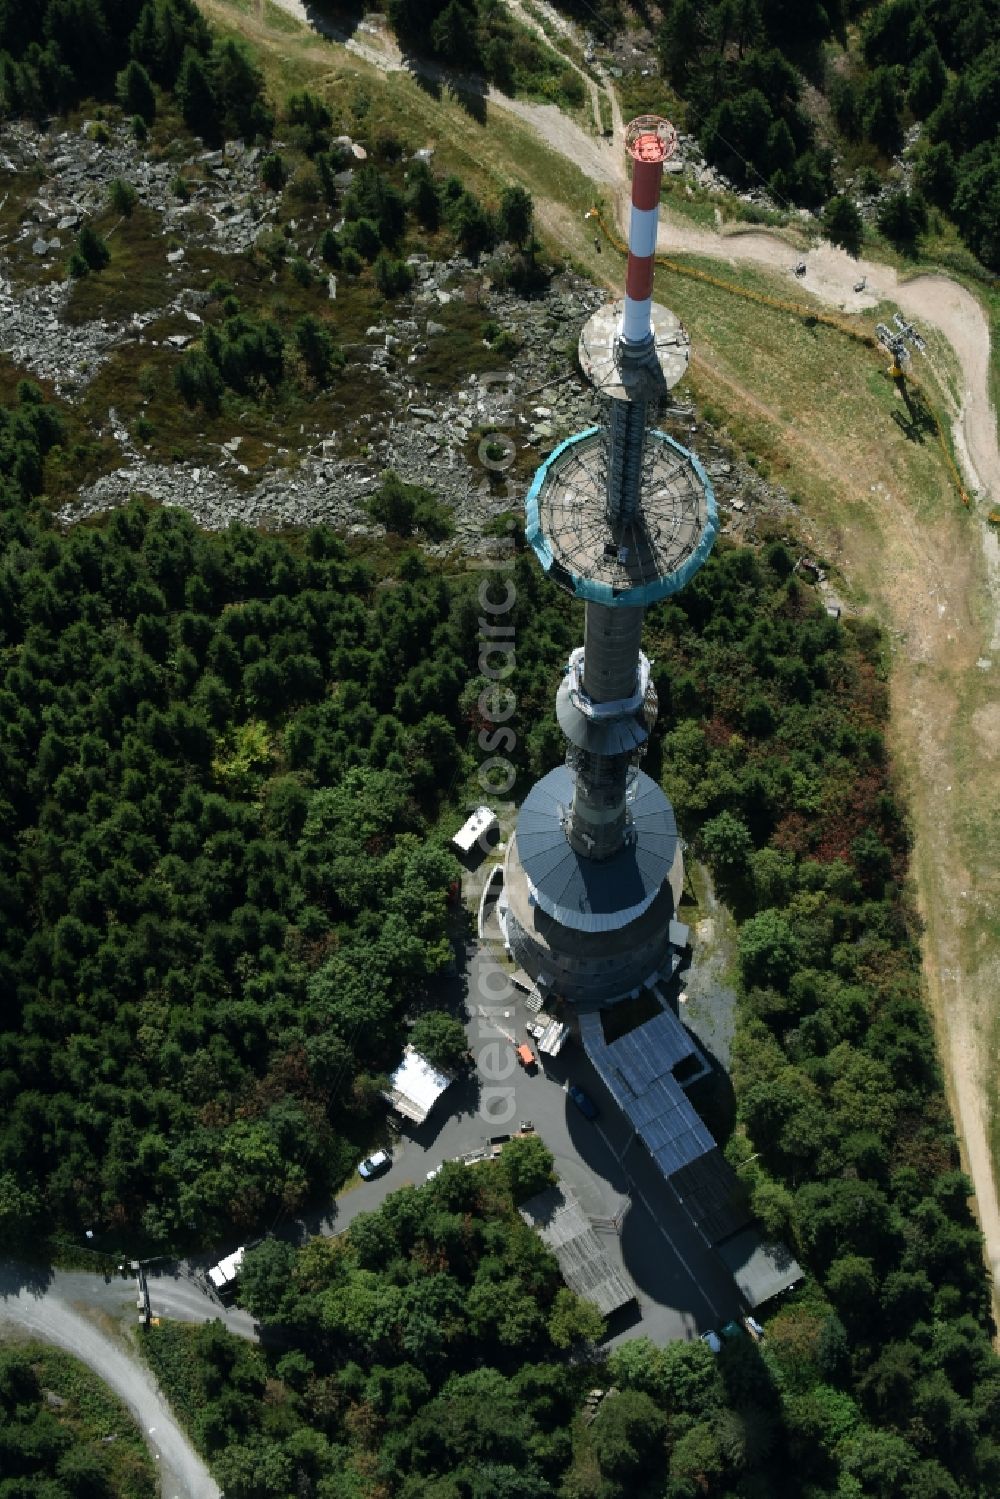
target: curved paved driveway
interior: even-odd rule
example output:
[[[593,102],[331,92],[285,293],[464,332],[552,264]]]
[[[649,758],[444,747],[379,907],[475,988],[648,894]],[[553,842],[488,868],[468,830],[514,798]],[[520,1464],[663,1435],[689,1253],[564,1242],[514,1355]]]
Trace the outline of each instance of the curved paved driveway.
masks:
[[[220,1499],[220,1489],[172,1416],[166,1400],[150,1372],[135,1355],[123,1349],[73,1307],[69,1298],[76,1292],[88,1302],[120,1314],[124,1306],[135,1303],[135,1289],[119,1281],[109,1287],[96,1276],[54,1273],[29,1284],[13,1268],[0,1268],[0,1327],[12,1327],[22,1334],[57,1345],[89,1366],[123,1401],[134,1416],[159,1467],[163,1499]]]

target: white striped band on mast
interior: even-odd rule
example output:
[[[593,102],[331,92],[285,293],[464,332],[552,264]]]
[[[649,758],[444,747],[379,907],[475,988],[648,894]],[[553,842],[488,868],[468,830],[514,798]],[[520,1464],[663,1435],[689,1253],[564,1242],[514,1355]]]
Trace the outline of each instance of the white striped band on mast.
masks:
[[[630,123],[626,130],[626,147],[633,160],[633,167],[626,289],[622,335],[625,344],[634,346],[646,343],[651,335],[651,308],[660,190],[664,163],[676,148],[676,132],[670,123],[656,116],[641,116]]]

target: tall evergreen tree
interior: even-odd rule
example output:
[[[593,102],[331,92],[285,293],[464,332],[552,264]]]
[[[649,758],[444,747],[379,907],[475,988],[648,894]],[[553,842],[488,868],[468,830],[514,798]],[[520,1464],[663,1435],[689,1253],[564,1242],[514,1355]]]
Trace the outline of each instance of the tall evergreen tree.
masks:
[[[192,131],[209,142],[218,138],[220,123],[218,102],[212,78],[203,58],[190,46],[184,53],[176,83],[176,96],[185,122]]]
[[[119,103],[127,114],[140,116],[147,124],[153,123],[156,113],[156,102],[152,84],[146,68],[134,58],[117,76],[116,91]]]

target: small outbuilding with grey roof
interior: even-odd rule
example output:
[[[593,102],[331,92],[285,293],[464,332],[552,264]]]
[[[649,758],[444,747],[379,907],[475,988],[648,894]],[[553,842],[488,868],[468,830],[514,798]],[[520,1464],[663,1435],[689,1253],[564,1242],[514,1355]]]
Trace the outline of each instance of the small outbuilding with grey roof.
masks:
[[[475,845],[485,839],[498,827],[498,817],[487,805],[480,805],[471,815],[451,840],[454,846],[468,856]]]
[[[585,1215],[579,1202],[566,1184],[561,1182],[526,1201],[519,1210],[524,1221],[538,1232],[543,1241],[554,1253],[567,1286],[577,1294],[596,1305],[605,1318],[634,1301],[637,1295],[636,1288],[623,1269],[614,1264],[605,1245]]]
[[[803,1271],[784,1245],[764,1240],[756,1228],[749,1226],[715,1247],[718,1254],[732,1274],[742,1296],[749,1307],[755,1309],[790,1289],[803,1278]]]

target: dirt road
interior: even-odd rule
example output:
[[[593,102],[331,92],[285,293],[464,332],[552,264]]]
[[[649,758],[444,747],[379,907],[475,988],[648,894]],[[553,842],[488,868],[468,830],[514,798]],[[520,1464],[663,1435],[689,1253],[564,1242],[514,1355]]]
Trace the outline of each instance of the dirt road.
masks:
[[[1000,545],[985,513],[1000,496],[1000,463],[996,416],[989,395],[990,331],[982,306],[968,291],[941,274],[923,274],[902,280],[893,268],[872,261],[856,260],[825,241],[805,254],[807,273],[800,283],[792,268],[798,255],[783,238],[757,231],[714,234],[672,217],[659,227],[658,248],[661,253],[688,253],[720,260],[761,264],[788,281],[791,299],[804,286],[820,301],[850,314],[889,299],[922,328],[935,327],[948,339],[962,372],[962,401],[951,412],[955,445],[968,487],[981,496],[976,511],[988,600],[985,629],[977,619],[959,618],[962,595],[972,582],[962,560],[930,547],[911,557],[895,583],[884,577],[880,590],[906,643],[906,660],[898,661],[893,684],[895,730],[917,762],[913,790],[927,804],[914,806],[918,828],[917,866],[922,912],[926,924],[925,973],[943,1045],[950,1095],[973,1184],[994,1287],[1000,1286],[1000,1208],[988,1136],[988,1112],[983,1070],[988,1064],[989,972],[973,975],[984,966],[964,949],[960,915],[974,877],[958,856],[957,820],[939,794],[957,779],[956,702],[940,682],[932,690],[927,672],[946,663],[958,681],[1000,649]],[[1000,722],[995,714],[980,716],[978,731],[987,760],[1000,752]],[[912,525],[903,512],[896,532],[901,538]],[[864,277],[866,290],[857,294],[853,287]],[[948,600],[940,609],[929,601]],[[927,706],[917,713],[916,700]]]
[[[755,229],[718,234],[698,228],[673,215],[659,225],[658,246],[659,253],[690,253],[736,263],[743,260],[763,265],[787,279],[794,300],[793,288],[806,290],[819,300],[849,314],[868,309],[890,299],[914,322],[937,328],[951,344],[965,377],[965,397],[956,418],[956,443],[966,465],[968,478],[973,488],[1000,497],[1000,453],[997,442],[996,416],[989,399],[990,334],[986,315],[976,297],[942,274],[922,274],[902,279],[892,267],[852,256],[824,240],[804,254],[807,272],[800,282],[791,268],[800,255],[785,239]],[[864,279],[865,291],[856,293],[853,286]]]
[[[174,1419],[168,1405],[151,1374],[139,1358],[122,1347],[76,1310],[63,1291],[71,1291],[76,1280],[84,1282],[83,1291],[89,1303],[100,1283],[93,1277],[64,1277],[61,1285],[58,1271],[48,1286],[25,1288],[17,1275],[0,1268],[0,1328],[11,1328],[23,1335],[53,1343],[91,1367],[132,1412],[160,1469],[163,1499],[220,1499],[219,1488]],[[117,1302],[127,1293],[115,1285]]]

